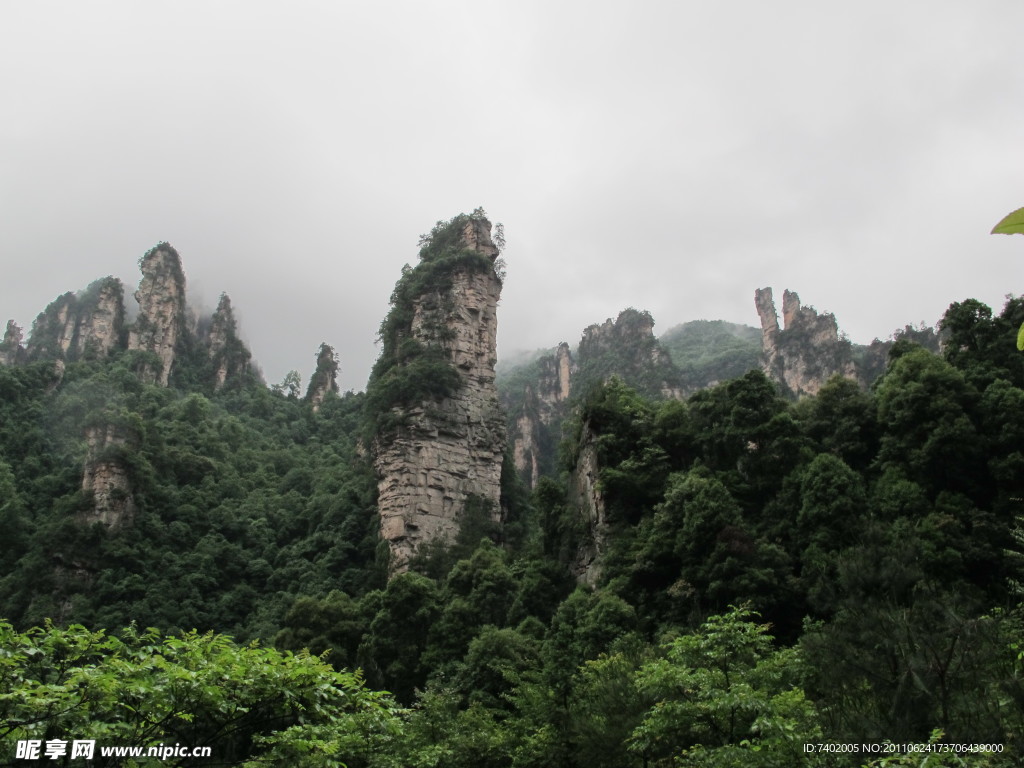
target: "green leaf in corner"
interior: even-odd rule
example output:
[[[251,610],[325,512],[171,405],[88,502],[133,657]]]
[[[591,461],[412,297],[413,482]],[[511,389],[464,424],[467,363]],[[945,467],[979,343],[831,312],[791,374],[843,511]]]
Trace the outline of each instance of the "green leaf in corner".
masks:
[[[1020,208],[1005,216],[993,229],[991,234],[1008,234],[1019,233],[1024,234],[1024,208]]]
[[[1018,332],[1017,339],[1017,347],[1019,351],[1024,351],[1024,324],[1022,324]]]

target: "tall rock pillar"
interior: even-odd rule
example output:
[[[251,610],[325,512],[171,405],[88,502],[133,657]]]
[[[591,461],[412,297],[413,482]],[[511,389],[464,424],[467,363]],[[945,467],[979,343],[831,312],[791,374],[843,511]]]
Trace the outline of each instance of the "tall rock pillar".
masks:
[[[500,523],[500,478],[505,445],[505,425],[495,385],[497,307],[502,283],[495,266],[499,253],[490,236],[492,224],[479,212],[440,223],[424,240],[418,267],[405,271],[392,296],[393,310],[382,327],[383,349],[367,390],[378,422],[372,441],[373,460],[378,478],[381,535],[391,546],[391,574],[402,572],[424,543],[453,541],[467,515],[481,515]]]
[[[156,354],[160,361],[160,369],[148,371],[149,379],[166,387],[176,355],[179,338],[185,333],[185,279],[178,253],[168,243],[161,243],[146,253],[139,262],[143,276],[135,297],[139,304],[139,314],[136,322],[129,332],[127,349],[148,351]]]

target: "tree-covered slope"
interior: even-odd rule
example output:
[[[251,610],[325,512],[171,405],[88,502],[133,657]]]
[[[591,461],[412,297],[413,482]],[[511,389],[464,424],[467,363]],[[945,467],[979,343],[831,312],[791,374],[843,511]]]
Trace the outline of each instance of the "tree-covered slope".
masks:
[[[761,331],[754,327],[717,320],[696,320],[676,326],[664,332],[659,338],[660,343],[670,355],[674,364],[680,369],[686,390],[692,392],[713,384],[737,378],[752,369],[759,368],[761,363]]]

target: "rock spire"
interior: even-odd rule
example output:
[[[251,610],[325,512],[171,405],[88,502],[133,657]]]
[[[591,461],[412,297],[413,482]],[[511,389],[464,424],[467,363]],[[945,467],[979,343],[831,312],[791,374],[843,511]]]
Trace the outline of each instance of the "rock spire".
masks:
[[[755,306],[759,315],[762,329],[763,371],[768,377],[778,383],[792,396],[815,395],[834,374],[860,381],[852,356],[852,344],[840,336],[835,316],[829,313],[820,314],[811,307],[803,307],[796,292],[785,290],[783,296],[783,317],[784,327],[780,329],[771,287],[755,290]]]
[[[150,380],[163,386],[167,386],[176,355],[179,338],[184,334],[186,327],[185,279],[178,252],[167,243],[160,243],[142,257],[139,264],[143,276],[135,296],[139,304],[139,315],[128,336],[128,349],[147,351],[155,354],[159,361],[159,366],[148,368],[145,374]]]
[[[372,439],[373,462],[378,478],[381,535],[391,546],[391,574],[402,572],[424,544],[453,542],[466,515],[483,515],[495,523],[500,521],[500,478],[505,445],[505,425],[495,385],[497,306],[502,285],[495,265],[499,252],[491,238],[491,224],[480,211],[440,223],[423,240],[418,267],[405,270],[392,298],[393,309],[382,326],[383,353],[373,372],[367,394],[376,423]]]
[[[312,404],[313,411],[317,412],[328,395],[338,393],[337,375],[339,370],[339,362],[334,348],[326,343],[322,343],[317,354],[316,368],[310,380],[305,399]]]
[[[249,370],[251,354],[237,334],[237,325],[233,312],[230,298],[226,293],[222,293],[210,323],[205,341],[213,373],[213,389],[221,389],[229,378],[242,375]]]

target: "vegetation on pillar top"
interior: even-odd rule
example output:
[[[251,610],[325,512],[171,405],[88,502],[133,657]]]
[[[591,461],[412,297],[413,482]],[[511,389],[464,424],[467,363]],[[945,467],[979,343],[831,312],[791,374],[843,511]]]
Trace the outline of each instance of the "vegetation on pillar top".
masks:
[[[472,214],[460,214],[447,221],[438,221],[429,233],[419,237],[419,262],[414,268],[406,264],[390,298],[391,309],[381,324],[378,335],[383,349],[371,373],[367,389],[367,437],[372,438],[398,424],[385,416],[396,406],[447,397],[454,393],[461,383],[459,374],[444,353],[439,343],[444,337],[445,329],[438,329],[436,340],[413,339],[412,327],[418,301],[429,293],[441,298],[452,290],[454,276],[459,273],[493,274],[500,283],[503,278],[504,261],[486,252],[468,247],[465,237],[466,224],[479,221],[489,230],[490,224],[483,209],[478,207]],[[499,223],[496,235],[498,241],[493,250],[497,252],[505,242]]]

